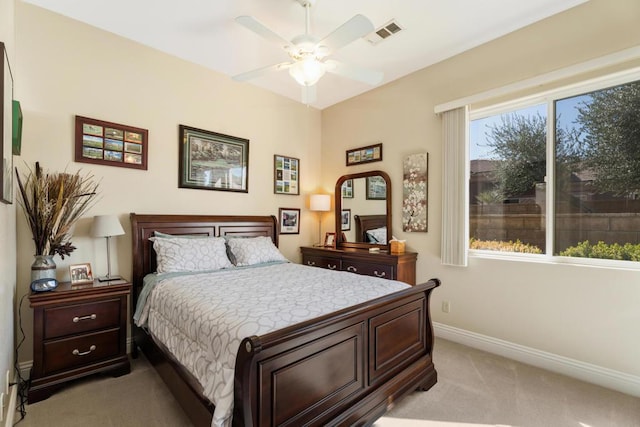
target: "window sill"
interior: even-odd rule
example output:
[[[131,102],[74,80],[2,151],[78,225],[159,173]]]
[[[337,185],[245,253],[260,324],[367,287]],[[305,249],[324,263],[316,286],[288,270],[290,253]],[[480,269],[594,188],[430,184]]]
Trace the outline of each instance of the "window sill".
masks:
[[[590,258],[569,257],[531,254],[515,253],[481,250],[468,250],[469,258],[497,260],[515,262],[524,262],[585,267],[603,268],[621,270],[625,270],[640,271],[640,262]]]

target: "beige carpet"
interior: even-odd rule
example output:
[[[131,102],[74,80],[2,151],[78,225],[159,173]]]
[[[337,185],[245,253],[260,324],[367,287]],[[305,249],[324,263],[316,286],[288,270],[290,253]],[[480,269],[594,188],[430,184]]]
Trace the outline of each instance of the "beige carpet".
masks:
[[[374,427],[476,427],[502,425],[524,427],[640,427],[640,399],[572,379],[437,338],[434,353],[434,361],[439,374],[438,384],[428,392],[414,392],[398,403],[387,416],[377,421]],[[143,357],[132,361],[132,373],[119,378],[96,376],[75,382],[56,393],[48,399],[26,407],[27,416],[16,425],[20,427],[81,427],[192,426],[187,418],[147,361]],[[21,418],[16,414],[15,422]]]

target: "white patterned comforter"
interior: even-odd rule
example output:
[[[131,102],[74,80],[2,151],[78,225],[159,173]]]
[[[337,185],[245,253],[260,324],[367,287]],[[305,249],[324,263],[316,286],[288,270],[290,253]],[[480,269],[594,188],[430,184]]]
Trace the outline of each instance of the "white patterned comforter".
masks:
[[[280,263],[255,267],[226,269],[214,272],[163,277],[158,275],[158,281],[146,301],[146,306],[136,309],[138,325],[145,325],[201,383],[205,396],[215,404],[212,426],[230,425],[233,403],[233,389],[235,360],[241,341],[246,337],[265,334],[284,327],[373,299],[409,287],[405,283],[343,272],[339,272],[288,263]]]

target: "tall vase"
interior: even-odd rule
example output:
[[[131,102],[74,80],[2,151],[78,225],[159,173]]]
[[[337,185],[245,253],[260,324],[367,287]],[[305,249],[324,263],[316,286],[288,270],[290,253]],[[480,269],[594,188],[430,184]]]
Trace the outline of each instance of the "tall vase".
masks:
[[[34,255],[34,261],[31,266],[31,280],[32,282],[38,279],[47,278],[56,279],[56,265],[53,259],[53,255]]]

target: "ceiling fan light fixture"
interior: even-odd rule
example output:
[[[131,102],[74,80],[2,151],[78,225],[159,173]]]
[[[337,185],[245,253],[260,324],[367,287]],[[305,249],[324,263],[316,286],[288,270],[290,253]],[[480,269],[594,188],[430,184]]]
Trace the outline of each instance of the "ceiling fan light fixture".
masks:
[[[309,57],[298,61],[289,68],[289,73],[296,81],[296,82],[302,86],[314,86],[325,73],[326,69],[325,64],[312,57]]]

